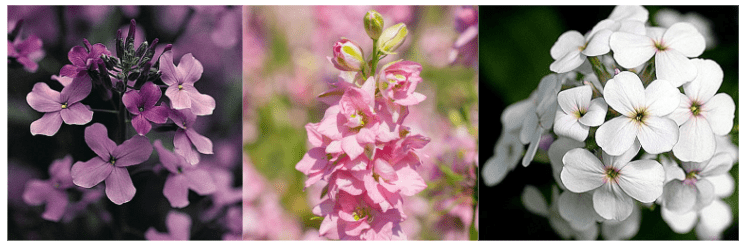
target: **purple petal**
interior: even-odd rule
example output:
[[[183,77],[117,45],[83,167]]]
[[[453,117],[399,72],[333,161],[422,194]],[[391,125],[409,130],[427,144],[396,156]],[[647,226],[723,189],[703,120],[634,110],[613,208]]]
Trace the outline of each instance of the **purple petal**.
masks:
[[[63,120],[66,124],[71,124],[84,125],[92,120],[93,112],[87,106],[80,103],[74,103],[66,108],[59,111],[60,114]]]
[[[151,227],[146,231],[145,236],[145,238],[148,240],[154,240],[158,241],[171,240],[173,239],[169,234],[165,233],[158,232],[155,228]]]
[[[61,84],[63,85],[63,87],[67,86],[71,84],[73,80],[73,77],[69,77],[52,75],[51,79],[56,80]]]
[[[147,160],[150,156],[153,150],[152,146],[149,141],[147,137],[141,136],[133,136],[133,137],[125,141],[115,149],[113,151],[111,154],[116,160],[115,166],[120,167],[124,167],[139,164]]]
[[[143,115],[137,115],[132,118],[132,125],[135,129],[139,135],[143,136],[148,133],[151,129],[151,125],[149,121],[147,121]]]
[[[50,180],[60,184],[59,188],[67,188],[73,185],[70,171],[73,160],[71,156],[67,155],[62,159],[55,160],[50,166],[48,170],[50,176]]]
[[[155,148],[158,154],[160,162],[172,173],[178,173],[178,167],[184,165],[183,158],[182,158],[169,150],[164,148],[160,140],[156,140],[154,143]]]
[[[175,134],[173,142],[174,144],[174,152],[179,155],[183,157],[188,163],[192,165],[196,165],[199,161],[199,154],[193,149],[190,141],[186,134],[183,130],[178,130]]]
[[[147,110],[143,111],[142,115],[148,120],[159,124],[166,123],[169,113],[169,109],[162,106],[154,106]]]
[[[198,80],[201,76],[203,72],[203,68],[200,62],[194,58],[192,54],[188,53],[183,56],[180,60],[178,65],[177,70],[180,76],[180,80],[185,84],[192,84]]]
[[[144,84],[143,85],[140,90],[139,93],[142,97],[144,99],[143,103],[146,109],[152,107],[158,102],[162,95],[162,93],[159,87],[153,83],[152,82],[148,82]]]
[[[47,197],[47,203],[45,211],[42,215],[42,219],[43,218],[47,220],[56,222],[59,221],[64,214],[68,203],[68,198],[67,194],[63,191],[59,190],[52,190]]]
[[[135,196],[136,190],[132,182],[129,174],[126,168],[112,167],[113,169],[110,175],[105,179],[106,187],[105,191],[108,198],[114,203],[118,205],[128,202]]]
[[[78,73],[78,68],[73,65],[67,64],[62,67],[60,71],[60,76],[67,77],[76,77]]]
[[[139,109],[141,105],[142,107],[144,103],[141,94],[134,90],[131,90],[127,92],[122,96],[122,101],[129,112],[135,115],[139,115],[140,114],[140,110]]]
[[[186,178],[188,182],[189,187],[200,195],[205,195],[213,193],[216,191],[216,186],[214,180],[206,170],[198,168],[191,170],[187,170],[182,173]]]
[[[185,90],[179,90],[177,86],[173,85],[167,88],[165,93],[167,97],[171,100],[171,107],[175,109],[181,109],[190,108],[191,106],[191,99],[188,94]]]
[[[82,100],[87,97],[90,93],[92,88],[92,84],[91,79],[88,75],[75,77],[70,85],[64,87],[60,93],[60,102],[64,102],[68,103],[68,105],[76,103]]]
[[[185,207],[189,205],[188,196],[188,182],[185,176],[181,174],[172,174],[167,177],[163,190],[163,193],[170,203],[172,208],[181,208]]]
[[[41,118],[31,123],[30,128],[32,135],[42,134],[43,135],[52,136],[57,133],[63,121],[61,116],[59,112],[49,112],[44,114]]]
[[[108,160],[111,156],[111,152],[113,152],[117,147],[116,143],[108,137],[107,130],[104,125],[99,123],[94,124],[89,126],[85,129],[84,137],[87,144],[100,158],[104,160]]]
[[[86,162],[78,162],[73,165],[71,169],[71,176],[75,185],[86,188],[90,188],[98,184],[107,178],[111,173],[114,167],[113,165],[109,163],[104,161],[99,157],[95,157]]]
[[[42,82],[37,82],[33,87],[31,92],[27,95],[26,99],[28,104],[35,110],[41,112],[53,112],[61,110],[60,93],[51,89],[46,83]]]
[[[27,37],[23,42],[17,45],[16,46],[16,47],[21,55],[27,55],[41,49],[43,44],[42,43],[41,39],[35,35],[32,34]]]
[[[52,185],[51,185],[49,181],[44,181],[37,179],[31,179],[26,183],[22,197],[23,201],[27,204],[33,206],[41,205],[46,201],[47,197],[54,189]]]
[[[84,47],[78,46],[74,46],[68,53],[68,58],[74,66],[81,67],[85,67],[86,65],[86,61],[88,57],[88,53]]]
[[[38,64],[34,61],[31,59],[27,57],[19,57],[15,60],[18,62],[23,65],[26,70],[32,73],[36,72],[36,71],[38,68]]]
[[[110,51],[106,48],[106,46],[100,43],[95,43],[97,44],[92,45],[90,49],[90,53],[88,57],[95,58],[99,58],[102,54],[111,55]]]
[[[166,226],[172,237],[177,240],[188,240],[190,237],[191,219],[188,214],[182,213],[175,211],[170,211],[166,218]]]
[[[199,115],[211,115],[216,105],[214,98],[206,94],[192,93],[190,91],[189,95],[191,99],[191,109],[194,114]],[[193,90],[196,91],[196,89]]]
[[[178,79],[175,65],[173,63],[173,51],[168,51],[163,53],[160,57],[159,69],[161,72],[161,78],[165,84],[170,85],[172,88],[174,84],[178,84]]]
[[[213,154],[213,147],[212,143],[210,139],[197,133],[193,128],[189,128],[185,130],[188,137],[191,142],[196,148],[198,151],[204,154]]]

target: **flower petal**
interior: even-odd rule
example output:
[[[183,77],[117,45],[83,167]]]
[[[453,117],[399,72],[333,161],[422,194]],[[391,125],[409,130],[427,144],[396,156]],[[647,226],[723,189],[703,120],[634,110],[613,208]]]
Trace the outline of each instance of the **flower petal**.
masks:
[[[203,67],[199,61],[195,58],[193,56],[190,52],[181,57],[178,67],[176,69],[180,76],[180,80],[184,83],[188,84],[192,84],[198,80],[201,76],[203,72]]]
[[[80,103],[74,103],[66,108],[59,111],[62,119],[66,124],[71,124],[84,125],[92,120],[93,112],[87,106]]]
[[[602,217],[606,219],[611,219],[619,221],[622,221],[629,217],[633,211],[634,205],[633,199],[626,194],[617,184],[611,183],[606,183],[593,192],[593,205],[596,212]]]
[[[693,208],[696,203],[696,187],[684,183],[680,180],[675,179],[665,184],[662,197],[663,199],[664,208],[670,211],[675,213],[680,214],[688,212]]]
[[[579,141],[583,141],[587,138],[589,131],[589,127],[580,123],[579,120],[575,114],[567,114],[557,109],[554,125],[554,130],[557,135],[567,137]]]
[[[73,104],[79,102],[85,98],[90,94],[92,87],[92,82],[90,76],[87,75],[83,76],[79,76],[74,78],[70,85],[64,87],[60,93],[60,102],[65,102],[69,104]]]
[[[179,78],[177,73],[176,68],[173,62],[173,51],[167,51],[162,53],[160,57],[159,69],[161,72],[161,78],[164,83],[170,86],[169,88],[173,87],[174,84],[178,84]]]
[[[37,179],[31,179],[26,182],[24,190],[22,196],[23,201],[27,204],[33,206],[37,206],[42,204],[47,201],[47,197],[51,192],[55,190],[49,181],[44,181]]]
[[[711,204],[704,208],[700,212],[700,216],[701,216],[699,224],[709,230],[713,232],[721,233],[731,225],[733,220],[732,211],[729,205],[719,199],[715,199]]]
[[[187,179],[189,188],[196,192],[200,195],[205,195],[213,193],[217,190],[215,183],[212,177],[206,170],[198,168],[194,168],[196,169],[188,170],[184,171],[183,174]]]
[[[163,189],[163,193],[173,208],[183,208],[189,205],[188,194],[188,183],[186,177],[182,174],[172,174],[167,177]]]
[[[183,158],[179,158],[179,156],[172,152],[164,148],[161,141],[158,138],[154,143],[155,148],[157,152],[159,159],[163,166],[172,173],[178,173],[178,167],[184,165]]]
[[[628,69],[636,67],[647,61],[655,55],[656,49],[653,40],[646,36],[623,32],[615,32],[610,36],[609,43],[610,46],[613,51],[613,56],[617,63],[623,67]]]
[[[597,219],[599,217],[593,208],[592,193],[574,193],[569,191],[565,191],[560,196],[558,200],[558,213],[566,220],[567,220],[572,227],[577,230],[584,230],[595,224]]]
[[[33,87],[31,92],[27,94],[26,99],[27,103],[35,110],[41,112],[53,112],[61,110],[60,93],[51,89],[46,83],[42,82],[37,82]]]
[[[585,85],[581,86],[572,88],[562,91],[558,93],[557,98],[559,105],[564,113],[572,115],[582,110],[586,112],[589,107],[592,96],[592,87]]]
[[[197,133],[193,128],[190,128],[185,131],[190,141],[200,153],[207,154],[213,154],[213,145],[210,139],[202,135]]]
[[[539,216],[548,217],[549,213],[549,209],[546,201],[544,197],[541,193],[536,187],[531,185],[526,185],[521,195],[521,200],[526,209],[530,212]]]
[[[522,164],[525,168],[526,167],[530,164],[535,156],[536,153],[539,145],[540,144],[540,140],[544,131],[543,127],[538,127],[535,132],[526,152],[522,160]]]
[[[148,120],[155,123],[162,124],[167,122],[169,111],[169,109],[165,107],[161,106],[155,106],[145,111],[143,111],[142,115]]]
[[[638,139],[645,151],[652,154],[658,154],[672,150],[673,146],[678,142],[679,133],[679,129],[676,123],[671,119],[664,117],[649,116],[645,120],[638,133]]]
[[[663,183],[665,179],[665,173],[661,164],[656,161],[650,160],[637,160],[629,163],[619,171],[618,185],[623,189],[626,194],[639,201],[645,203],[649,203],[654,201],[663,193]]]
[[[604,184],[604,173],[603,164],[592,153],[585,149],[581,148],[577,148],[569,151],[563,156],[564,167],[561,173],[561,178],[562,182],[570,191],[578,193],[586,192],[597,188]]]
[[[685,22],[679,22],[669,27],[665,32],[662,38],[667,47],[675,50],[688,57],[696,57],[702,54],[706,47],[704,38],[692,24]]]
[[[79,67],[83,67],[86,66],[86,61],[88,57],[88,53],[86,49],[84,47],[80,46],[73,46],[68,53],[68,58],[70,62],[74,65]]]
[[[723,71],[717,63],[711,60],[694,59],[689,62],[693,63],[697,70],[697,74],[694,80],[684,85],[685,94],[692,100],[696,101],[700,104],[706,103],[710,98],[714,96],[720,87],[723,80]]]
[[[646,103],[645,105],[646,111],[649,115],[664,116],[673,112],[678,106],[680,102],[679,91],[666,80],[655,80],[645,89],[645,99]]]
[[[78,162],[73,165],[71,169],[71,176],[75,185],[86,188],[90,188],[98,184],[107,178],[111,173],[114,167],[110,163],[103,161],[100,157],[95,157],[86,162]]]
[[[586,48],[581,52],[587,56],[599,56],[607,53],[610,51],[609,40],[612,33],[613,35],[613,31],[606,29],[594,33],[592,37],[586,45]]]
[[[597,144],[602,148],[602,150],[610,155],[620,155],[627,151],[634,143],[636,136],[637,138],[638,129],[633,120],[623,116],[619,116],[604,123],[598,128],[595,135]]]
[[[186,134],[183,130],[177,130],[174,136],[173,142],[174,144],[174,152],[179,155],[183,157],[190,165],[195,165],[199,163],[200,157],[198,152],[192,148],[192,144]]]
[[[125,141],[115,149],[113,151],[111,154],[116,160],[115,166],[120,167],[124,167],[139,164],[147,160],[150,156],[152,154],[153,148],[149,141],[147,137],[141,136],[133,136],[133,137]]]
[[[715,192],[714,185],[706,179],[704,178],[699,180],[695,182],[696,194],[696,198],[695,204],[693,208],[694,211],[697,211],[707,206],[712,203],[712,202],[716,197],[714,193]]]
[[[162,91],[161,90],[158,86],[151,82],[146,82],[148,83],[143,84],[138,94],[142,96],[143,101],[142,104],[146,106],[145,107],[149,108],[155,105],[160,99],[162,95]]]
[[[696,67],[688,58],[681,53],[674,50],[667,50],[656,53],[655,57],[655,68],[658,79],[666,80],[670,81],[672,85],[678,87],[683,84],[692,80],[696,77],[697,72]]]
[[[30,124],[30,131],[32,135],[42,134],[43,135],[52,136],[56,134],[60,128],[63,120],[59,112],[49,112],[44,114],[41,118],[35,121]]]
[[[178,240],[189,240],[190,236],[191,223],[192,221],[189,215],[187,214],[175,211],[170,211],[166,218],[166,226],[170,234],[173,239]]]
[[[604,98],[607,104],[615,110],[624,115],[630,117],[634,115],[636,109],[646,107],[645,90],[638,76],[632,72],[624,71],[615,76],[613,79],[609,80],[604,88]]]
[[[191,99],[188,93],[183,89],[179,89],[176,85],[172,85],[167,88],[165,93],[167,97],[171,100],[171,107],[174,109],[186,109],[191,107]]]
[[[149,121],[147,121],[143,115],[138,115],[133,117],[131,123],[135,130],[139,135],[143,136],[149,132],[151,130],[152,126]]]
[[[675,233],[683,234],[687,233],[692,230],[698,219],[698,213],[694,211],[690,211],[685,213],[678,213],[671,211],[666,208],[661,208],[661,214],[662,218]]]
[[[700,109],[702,110],[700,115],[705,117],[709,123],[714,134],[719,135],[725,135],[729,133],[733,126],[734,113],[736,108],[733,99],[729,95],[722,93],[713,96],[706,104],[702,105]]]
[[[614,156],[607,154],[607,152],[603,151],[602,154],[603,163],[605,167],[612,167],[618,170],[620,170],[626,166],[638,153],[640,150],[640,145],[638,141],[634,141],[634,142],[630,148],[620,155]]]
[[[49,195],[47,197],[47,202],[45,210],[42,214],[42,218],[47,220],[56,222],[60,220],[65,213],[66,208],[68,204],[68,197],[66,192],[58,190],[49,191]]]
[[[570,51],[560,58],[551,63],[549,67],[550,70],[557,73],[565,73],[573,70],[580,66],[586,59],[586,57],[579,49]]]
[[[556,60],[562,57],[566,56],[566,54],[576,50],[585,45],[585,39],[583,35],[577,31],[568,31],[562,34],[550,49],[550,54],[552,58]]]
[[[715,152],[716,146],[714,135],[707,120],[701,117],[692,117],[679,128],[680,137],[678,141],[673,148],[673,152],[676,157],[683,161],[690,162],[702,162],[711,158]]]
[[[690,108],[692,104],[691,100],[685,94],[679,94],[679,104],[677,108],[671,113],[667,117],[672,119],[679,125],[683,124],[690,119],[693,115]]]
[[[105,191],[108,198],[114,203],[118,205],[128,202],[135,196],[136,190],[134,186],[130,177],[129,173],[126,168],[112,167],[113,168],[110,175],[105,180],[106,187]]]
[[[104,125],[99,123],[96,123],[85,128],[84,138],[88,146],[100,157],[105,160],[109,158],[114,150],[117,146],[115,142],[109,138],[107,133],[107,129]]]
[[[344,151],[350,158],[350,159],[354,159],[360,155],[364,152],[364,149],[358,142],[355,135],[348,135],[341,140],[341,146]]]
[[[708,177],[713,176],[724,174],[728,173],[732,168],[734,160],[729,154],[722,152],[716,154],[710,159],[699,173],[700,176]]]
[[[599,126],[605,121],[605,117],[608,109],[608,105],[603,98],[596,98],[591,101],[588,109],[586,114],[579,119],[579,122],[587,126]]]
[[[189,92],[189,96],[191,99],[191,109],[194,114],[199,115],[211,115],[216,106],[214,98],[206,94],[194,93]]]
[[[608,220],[602,223],[602,227],[601,232],[605,240],[612,240],[629,239],[635,236],[638,232],[640,227],[641,219],[641,211],[638,206],[634,206],[631,215],[626,219],[622,221]]]
[[[134,90],[131,90],[127,92],[122,96],[122,101],[129,112],[135,115],[139,115],[141,112],[139,111],[139,107],[143,105],[143,99],[139,92],[138,92]]]

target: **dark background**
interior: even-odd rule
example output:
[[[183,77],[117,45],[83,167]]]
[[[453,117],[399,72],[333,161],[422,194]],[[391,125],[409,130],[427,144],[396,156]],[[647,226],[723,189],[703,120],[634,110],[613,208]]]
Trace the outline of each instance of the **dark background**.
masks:
[[[480,167],[493,155],[494,147],[502,129],[499,117],[506,106],[528,97],[543,76],[550,74],[549,66],[553,61],[548,51],[561,34],[572,29],[586,34],[597,22],[608,17],[615,6],[480,6],[479,105],[481,126],[479,134]],[[518,165],[501,183],[491,188],[480,182],[479,240],[545,240],[560,239],[550,226],[548,219],[528,212],[522,204],[520,197],[524,187],[529,184],[538,187],[550,205],[551,185],[555,184],[549,164],[533,162],[528,168]],[[686,6],[682,7],[667,7],[682,13],[696,12],[712,21],[714,34],[718,43],[715,48],[706,51],[699,57],[716,61],[724,71],[724,80],[719,92],[725,92],[738,102],[738,6]],[[685,234],[675,234],[662,219],[658,207],[653,210],[643,209],[640,230],[633,239],[645,240],[664,239],[696,239],[695,230]],[[739,187],[735,186],[735,193],[724,201],[733,206],[733,223],[723,234],[723,239],[738,239],[738,211],[737,204]],[[663,7],[646,7],[650,14],[649,22],[655,27],[654,14]],[[737,138],[738,112],[735,116],[735,127],[732,132],[733,138]],[[730,171],[738,183],[738,165]]]

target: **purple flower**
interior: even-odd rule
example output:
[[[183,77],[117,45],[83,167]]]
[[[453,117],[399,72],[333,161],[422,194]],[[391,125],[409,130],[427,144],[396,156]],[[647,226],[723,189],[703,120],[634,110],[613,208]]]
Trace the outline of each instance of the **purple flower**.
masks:
[[[175,109],[185,109],[190,108],[195,115],[211,115],[215,107],[215,100],[210,96],[199,93],[193,85],[201,76],[203,72],[203,68],[200,62],[193,57],[191,53],[182,56],[178,66],[174,65],[173,60],[173,51],[167,51],[161,55],[159,68],[162,73],[161,78],[165,84],[169,85],[165,93],[167,97],[171,100],[171,106]]]
[[[8,57],[13,59],[22,65],[29,72],[34,72],[38,69],[38,65],[36,62],[40,60],[44,56],[44,52],[42,48],[42,40],[35,35],[30,35],[24,41],[19,38],[12,42],[9,39],[8,44]]]
[[[118,145],[108,137],[107,130],[105,126],[99,123],[95,123],[85,129],[84,137],[87,144],[98,156],[93,158],[86,162],[77,162],[72,167],[71,173],[74,184],[86,188],[90,188],[105,180],[106,182],[106,187],[105,191],[108,198],[118,206],[129,201],[133,198],[136,191],[126,167],[142,163],[149,158],[153,150],[152,146],[147,138],[142,136],[135,136]]]
[[[72,157],[68,154],[65,158],[56,160],[50,165],[49,170],[50,179],[46,180],[31,179],[27,183],[22,197],[25,203],[34,206],[40,205],[46,203],[46,207],[45,211],[42,215],[43,219],[56,222],[60,220],[65,213],[65,210],[68,204],[68,196],[65,190],[73,186],[70,170],[72,162]]]
[[[166,227],[169,233],[164,233],[158,232],[155,228],[151,227],[147,230],[145,234],[145,238],[149,240],[189,240],[190,237],[191,219],[188,214],[182,213],[175,211],[170,211],[166,218]]]
[[[453,45],[449,58],[450,63],[463,63],[467,65],[470,65],[477,61],[478,57],[478,13],[475,8],[468,6],[460,6],[455,11],[455,26],[460,35]]]
[[[33,122],[30,126],[30,130],[33,135],[41,134],[51,136],[55,134],[59,129],[63,121],[67,124],[85,124],[91,121],[93,113],[86,105],[79,102],[91,93],[91,79],[87,76],[74,78],[71,83],[63,88],[61,92],[53,91],[46,83],[40,82],[36,83],[31,92],[27,95],[26,99],[28,103],[34,110],[45,113],[43,117]]]
[[[154,144],[159,156],[161,162],[166,169],[172,173],[167,178],[163,189],[163,193],[170,203],[173,208],[182,208],[189,205],[188,194],[188,190],[192,189],[200,195],[212,194],[216,189],[214,180],[206,170],[187,163],[184,158],[164,148],[160,140],[156,140]]]
[[[139,135],[145,135],[150,131],[151,125],[148,121],[161,124],[167,121],[169,110],[163,106],[154,106],[160,99],[162,94],[159,87],[151,82],[149,82],[144,84],[139,91],[132,90],[124,94],[122,100],[129,112],[135,115],[132,119],[132,124]]]
[[[76,46],[71,49],[68,54],[68,59],[73,64],[68,64],[62,67],[60,71],[61,76],[73,77],[77,77],[81,71],[87,71],[93,65],[95,65],[103,54],[111,56],[111,54],[109,50],[103,44],[99,43],[92,45],[89,43],[87,39],[84,39],[84,43],[87,47]]]
[[[175,153],[184,157],[189,164],[194,165],[199,163],[200,157],[197,151],[204,154],[213,154],[213,146],[210,139],[197,133],[193,127],[195,123],[197,116],[189,109],[178,110],[172,109],[169,117],[180,127],[176,132],[173,140]],[[196,148],[196,152],[192,146],[192,144]]]

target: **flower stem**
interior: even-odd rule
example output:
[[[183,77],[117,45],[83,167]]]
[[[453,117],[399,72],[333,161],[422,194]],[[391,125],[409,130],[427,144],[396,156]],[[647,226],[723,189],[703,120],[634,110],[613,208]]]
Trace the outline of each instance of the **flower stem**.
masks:
[[[101,112],[117,114],[120,113],[116,110],[102,109],[91,109],[91,111],[96,112]]]
[[[608,80],[612,77],[608,71],[607,70],[604,64],[600,61],[598,57],[588,57],[588,60],[591,64],[593,71],[596,75],[603,86],[605,85]]]
[[[369,75],[374,77],[376,70],[379,59],[378,54],[378,49],[377,45],[378,41],[377,39],[373,39],[373,47],[371,63],[371,70]]]
[[[123,91],[119,93],[119,97],[118,101],[119,101],[117,121],[118,121],[118,127],[117,144],[119,144],[123,143],[126,138],[127,127],[126,118],[126,113],[127,111],[124,106],[123,101],[123,97],[124,93]]]
[[[639,74],[641,80],[645,88],[646,87],[656,78],[655,60],[653,57],[642,70]]]

